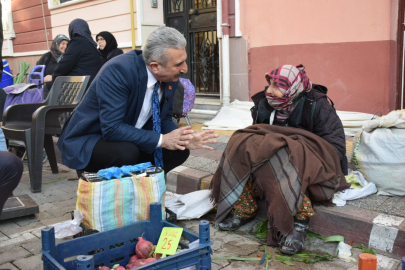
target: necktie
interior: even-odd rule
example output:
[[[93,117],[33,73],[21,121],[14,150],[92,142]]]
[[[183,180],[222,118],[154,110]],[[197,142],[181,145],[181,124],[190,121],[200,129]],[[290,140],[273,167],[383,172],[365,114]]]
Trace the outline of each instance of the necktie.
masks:
[[[154,90],[152,97],[153,120],[153,131],[158,132],[160,135],[161,131],[161,126],[160,111],[159,96],[158,92],[159,86],[159,82],[156,82]],[[155,166],[163,168],[163,161],[162,148],[159,147],[155,149],[154,154]]]

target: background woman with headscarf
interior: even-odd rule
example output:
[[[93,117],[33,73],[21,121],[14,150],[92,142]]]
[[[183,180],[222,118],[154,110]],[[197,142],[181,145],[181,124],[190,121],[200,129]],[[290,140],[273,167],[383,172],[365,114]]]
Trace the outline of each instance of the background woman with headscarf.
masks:
[[[309,218],[315,214],[311,203],[332,204],[333,194],[337,191],[349,188],[344,176],[347,175],[348,167],[346,155],[345,136],[342,124],[332,104],[328,100],[326,87],[311,83],[304,70],[304,66],[283,65],[266,74],[265,78],[269,85],[263,91],[251,97],[256,106],[251,110],[255,125],[235,132],[229,141],[211,184],[213,192],[212,198],[218,205],[215,227],[222,230],[235,230],[254,219],[258,208],[257,195],[266,199],[267,213],[269,220],[268,226],[267,245],[279,246],[281,252],[290,255],[300,253],[304,246],[304,241],[309,228]]]
[[[101,55],[97,48],[96,42],[92,39],[90,30],[87,22],[81,19],[75,19],[70,24],[68,29],[70,40],[65,53],[53,73],[53,81],[59,76],[84,76],[89,75],[90,79],[88,87],[98,72],[102,65]]]
[[[52,75],[58,63],[61,59],[66,50],[67,45],[69,41],[69,38],[62,34],[58,34],[54,39],[51,46],[50,51],[44,54],[39,60],[36,64],[39,65],[45,65],[44,82],[45,82],[44,91],[44,98],[46,98],[53,84],[52,79]]]
[[[115,38],[111,33],[107,31],[104,31],[99,33],[96,37],[97,44],[99,45],[99,50],[101,54],[102,58],[102,63],[103,65],[109,60],[118,55],[123,54],[123,52],[121,49],[117,48],[118,46],[117,42]]]

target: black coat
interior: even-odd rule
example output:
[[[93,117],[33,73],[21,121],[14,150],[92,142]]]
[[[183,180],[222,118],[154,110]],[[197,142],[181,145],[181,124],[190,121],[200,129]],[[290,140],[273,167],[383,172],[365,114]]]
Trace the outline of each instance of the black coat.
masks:
[[[117,48],[111,51],[111,52],[104,56],[103,54],[102,57],[102,65],[103,65],[109,60],[116,56],[121,55],[119,54],[123,54],[123,53],[122,49]]]
[[[44,77],[48,75],[52,75],[58,64],[54,56],[53,56],[51,52],[47,52],[40,58],[36,64],[37,65],[45,65],[45,68]],[[53,81],[45,83],[44,90],[44,97],[45,99],[49,92],[53,84]]]
[[[336,112],[334,106],[329,103],[327,95],[327,89],[325,86],[313,84],[313,89],[309,92],[305,92],[295,100],[292,102],[298,102],[294,110],[288,119],[284,121],[274,121],[273,125],[288,126],[302,128],[315,134],[327,141],[335,148],[339,156],[341,165],[342,172],[346,175],[348,174],[348,163],[346,155],[346,143],[344,131],[342,123]],[[263,91],[251,97],[255,104],[252,110],[253,124],[268,123],[271,112],[274,110],[268,103],[264,93],[267,88]]]
[[[96,47],[95,47],[85,38],[81,36],[77,36],[72,38],[68,44],[66,51],[62,59],[61,59],[53,73],[53,81],[59,76],[81,76],[90,75],[90,79],[88,87],[100,69],[102,64],[101,56]]]

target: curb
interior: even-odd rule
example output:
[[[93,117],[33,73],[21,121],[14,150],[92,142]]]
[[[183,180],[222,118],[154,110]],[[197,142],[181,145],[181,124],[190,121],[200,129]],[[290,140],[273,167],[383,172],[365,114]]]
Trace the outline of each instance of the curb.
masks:
[[[381,253],[401,260],[405,255],[405,218],[385,214],[348,205],[341,207],[332,207],[316,206],[314,207],[317,213],[310,221],[310,230],[323,236],[339,235],[344,236],[346,243],[353,241],[354,245],[362,244],[367,248],[372,248],[377,250]],[[167,191],[173,192],[179,194],[184,194],[195,191],[209,188],[212,178],[211,173],[189,168],[184,166],[180,166],[167,173],[166,180]],[[259,210],[256,216],[257,219],[262,220],[267,219],[267,213],[264,200],[258,200]]]
[[[311,218],[310,225],[310,230],[324,236],[339,235],[345,236],[345,243],[352,241],[356,244],[363,244],[367,248],[373,248],[389,256],[401,260],[405,255],[405,225],[404,218],[380,213],[375,211],[367,210],[347,205],[342,207],[327,207],[321,206],[315,207],[317,214]]]

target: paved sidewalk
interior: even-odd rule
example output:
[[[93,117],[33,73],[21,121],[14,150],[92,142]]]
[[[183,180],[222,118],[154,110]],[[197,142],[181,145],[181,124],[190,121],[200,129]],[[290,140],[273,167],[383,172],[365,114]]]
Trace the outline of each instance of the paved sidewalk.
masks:
[[[32,216],[0,221],[0,269],[4,268],[25,270],[38,269],[43,269],[41,257],[41,229],[46,226],[71,219],[69,212],[75,209],[77,184],[78,184],[76,172],[59,163],[59,174],[52,174],[49,167],[44,166],[42,193],[33,193],[29,192],[30,187],[28,173],[26,166],[21,182],[15,191],[15,195],[29,194],[39,206],[40,213]],[[405,215],[405,199],[401,197],[389,197],[373,195],[350,203],[346,206],[329,208],[321,207],[317,208],[318,213],[311,221],[311,230],[325,236],[334,235],[344,235],[346,242],[353,241],[357,244],[374,245],[378,247],[379,270],[391,269],[396,270],[401,270],[400,258],[405,246],[405,239],[403,219]],[[209,187],[209,183],[228,140],[229,136],[221,135],[213,151],[196,150],[192,152],[190,157],[183,166],[168,174],[167,181],[167,190],[179,193],[185,193]],[[213,248],[214,252],[213,257],[236,256],[255,256],[263,250],[262,241],[256,238],[251,231],[260,221],[256,220],[235,232],[220,232],[211,227],[211,239],[214,243]],[[343,262],[339,259],[332,262],[319,262],[313,265],[309,265],[294,262],[295,266],[288,266],[278,262],[271,262],[269,269],[357,269],[356,264]],[[265,269],[264,265],[259,266],[257,262],[213,261],[211,269]],[[334,252],[336,244],[326,244],[315,238],[307,238],[306,247],[306,252],[316,252],[321,253],[325,251]],[[187,228],[198,233],[198,220],[180,221],[179,225]],[[203,218],[213,221],[215,215],[209,214]],[[360,250],[353,249],[354,257],[358,256]],[[270,249],[270,253],[275,254],[278,249]]]

